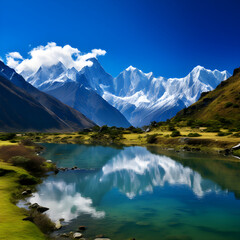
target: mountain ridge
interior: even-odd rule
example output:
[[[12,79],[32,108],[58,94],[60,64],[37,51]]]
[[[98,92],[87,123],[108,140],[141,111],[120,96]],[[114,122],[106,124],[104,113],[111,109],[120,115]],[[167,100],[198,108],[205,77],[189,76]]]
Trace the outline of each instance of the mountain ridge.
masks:
[[[198,65],[186,76],[181,78],[175,78],[155,77],[152,72],[146,73],[132,66],[130,66],[121,72],[118,76],[114,78],[106,72],[96,58],[88,59],[93,62],[92,67],[86,66],[74,75],[83,78],[81,82],[86,89],[87,90],[93,90],[112,106],[120,111],[133,126],[141,126],[150,124],[151,121],[164,121],[173,117],[180,110],[189,106],[198,100],[202,92],[212,91],[220,82],[228,78],[231,75],[226,71],[210,70]],[[50,80],[45,80],[42,86],[37,86],[39,89],[51,94],[59,99],[63,101],[63,98],[57,94],[52,86],[58,86],[54,88],[61,88],[67,82],[78,82],[76,78],[73,77],[70,79],[66,77],[62,79],[62,83],[58,78]]]
[[[91,76],[88,67],[84,67],[80,72],[73,68],[69,69],[62,67],[63,64],[59,62],[59,63],[50,67],[39,68],[35,74],[26,79],[29,83],[33,84],[40,90],[58,99],[69,106],[83,113],[90,119],[97,124],[101,126],[104,125],[122,127],[128,127],[131,125],[124,116],[115,108],[111,105],[97,93],[101,91],[101,88],[96,89],[97,86],[96,83],[92,88],[88,80],[85,75]],[[98,81],[98,85],[104,83],[105,79]],[[52,68],[54,70],[51,76],[50,73]],[[105,70],[103,70],[102,67],[98,73]],[[107,76],[111,79],[110,75]],[[99,73],[98,76],[102,76]],[[70,72],[74,74],[70,74]],[[95,82],[97,81],[95,78]]]
[[[55,121],[56,127],[52,127],[48,130],[72,131],[76,131],[82,128],[94,127],[92,126],[96,125],[88,119],[82,114],[74,109],[62,103],[58,100],[53,97],[46,94],[40,91],[24,80],[24,78],[13,70],[0,61],[0,73],[2,85],[2,91],[6,92],[8,90],[14,93],[14,96],[11,97],[16,99],[16,95],[20,95],[17,93],[21,92],[23,100],[26,99],[30,99],[29,101],[35,104],[44,111],[48,112],[57,122]],[[12,109],[13,113],[15,110],[13,105],[18,103],[11,102],[9,98],[9,109]],[[18,112],[17,110],[19,116],[24,119],[25,115],[21,114],[21,110],[24,110],[20,108]],[[34,127],[30,130],[44,130],[44,125],[43,127],[34,129]],[[10,113],[3,105],[1,109],[6,109],[3,111]],[[26,116],[31,115],[31,111],[28,113],[25,111]],[[4,131],[8,129],[8,125],[2,130]],[[37,118],[33,117],[37,123],[38,122]],[[3,102],[3,95],[1,95],[1,99]],[[24,125],[26,130],[28,130],[28,127]],[[14,130],[21,130],[19,127]],[[45,129],[47,130],[47,122]],[[12,87],[7,88],[8,85]],[[30,123],[29,126],[33,126]],[[62,124],[57,123],[58,121]]]

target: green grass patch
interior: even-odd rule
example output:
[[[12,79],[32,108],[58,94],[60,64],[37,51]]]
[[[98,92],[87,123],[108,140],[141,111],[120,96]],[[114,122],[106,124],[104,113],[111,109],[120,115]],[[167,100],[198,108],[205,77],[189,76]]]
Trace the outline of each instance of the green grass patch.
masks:
[[[233,155],[240,157],[240,148],[239,150],[235,150],[233,151]]]
[[[8,163],[0,162],[0,166],[1,172],[6,172],[0,178],[0,210],[1,208],[0,217],[0,232],[1,240],[10,240],[8,239],[15,240],[41,240],[46,239],[44,234],[41,232],[35,224],[29,221],[23,221],[22,219],[26,217],[25,210],[18,208],[13,202],[12,196],[17,194],[16,190],[20,191],[23,187],[19,182],[21,176],[25,175],[26,176],[31,177],[28,172],[21,168],[14,166],[12,166]]]

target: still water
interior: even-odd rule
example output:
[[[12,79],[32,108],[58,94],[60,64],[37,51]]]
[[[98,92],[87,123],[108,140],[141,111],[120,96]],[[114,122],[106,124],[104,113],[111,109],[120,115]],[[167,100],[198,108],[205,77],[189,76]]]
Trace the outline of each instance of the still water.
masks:
[[[92,238],[98,234],[103,234],[114,240],[122,240],[132,238],[138,240],[183,239],[187,240],[191,239],[202,240],[240,239],[240,163],[228,158],[219,159],[205,155],[168,152],[163,153],[156,147],[132,147],[114,148],[110,147],[63,144],[45,144],[46,150],[43,155],[46,159],[50,159],[56,163],[58,167],[69,167],[78,166],[81,170],[71,170],[52,175],[45,179],[43,183],[38,186],[38,191],[28,200],[32,203],[36,202],[51,209],[47,213],[52,220],[65,219],[64,226],[58,233],[76,231],[81,224],[88,227],[85,236]]]

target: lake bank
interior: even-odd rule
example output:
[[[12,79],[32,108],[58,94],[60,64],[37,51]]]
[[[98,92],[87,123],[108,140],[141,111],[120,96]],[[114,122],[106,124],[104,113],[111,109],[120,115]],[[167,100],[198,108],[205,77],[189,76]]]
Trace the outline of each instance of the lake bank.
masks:
[[[48,233],[54,229],[54,225],[47,216],[43,212],[47,209],[41,206],[36,209],[21,209],[16,206],[16,203],[21,199],[31,196],[36,189],[36,185],[41,183],[47,172],[55,170],[55,165],[46,162],[43,158],[37,155],[35,151],[37,149],[33,146],[27,146],[12,144],[3,144],[0,148],[0,206],[1,210],[0,231],[1,239],[8,239],[10,238],[14,240],[23,239],[31,240],[34,239],[40,240],[48,238]]]
[[[207,132],[203,129],[194,129],[186,127],[182,128],[178,128],[172,132],[166,128],[160,128],[145,132],[140,129],[134,129],[126,130],[109,128],[104,131],[99,130],[97,131],[66,133],[30,133],[18,134],[11,142],[18,142],[25,139],[29,139],[34,142],[45,143],[64,143],[75,144],[98,145],[103,145],[107,146],[111,145],[122,146],[144,146],[155,145],[163,149],[173,149],[176,151],[202,152],[218,154],[231,154],[231,148],[240,142],[240,136],[237,131],[230,134],[227,130],[221,129],[221,132]],[[0,141],[0,145],[5,143],[4,141]]]
[[[15,240],[22,239],[30,240],[34,239],[38,240],[42,240],[46,239],[44,235],[37,226],[33,223],[29,221],[22,221],[26,216],[26,211],[17,207],[13,202],[13,195],[20,195],[23,190],[30,186],[23,186],[17,182],[19,182],[19,178],[22,174],[29,175],[24,169],[17,167],[9,165],[11,164],[5,163],[0,161],[0,170],[2,173],[0,177],[0,196],[1,194],[0,203],[1,212],[0,229],[1,240],[7,240],[11,239]]]

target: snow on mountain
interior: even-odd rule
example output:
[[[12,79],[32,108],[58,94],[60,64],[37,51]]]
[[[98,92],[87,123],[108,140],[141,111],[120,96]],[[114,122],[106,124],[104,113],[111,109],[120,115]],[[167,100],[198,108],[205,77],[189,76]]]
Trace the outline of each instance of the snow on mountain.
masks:
[[[68,81],[68,83],[75,82],[80,86],[84,86],[88,90],[93,90],[107,101],[107,102],[120,111],[133,126],[141,126],[149,124],[152,121],[163,121],[172,117],[180,110],[192,104],[198,100],[202,92],[206,92],[215,89],[220,82],[227,79],[230,75],[227,71],[209,70],[201,66],[196,66],[186,77],[180,78],[173,78],[155,77],[152,72],[146,73],[132,66],[130,66],[122,72],[115,78],[106,73],[96,58],[88,59],[93,63],[90,67],[86,66],[78,72],[75,68],[68,69],[60,62],[56,65],[49,67],[40,67],[38,71],[33,75],[27,78],[27,81],[42,91],[49,92],[54,95],[54,89],[58,89],[65,86]]]
[[[195,67],[186,77],[180,78],[174,78],[154,77],[152,73],[145,73],[131,66],[118,75],[114,80],[114,92],[104,92],[103,97],[107,101],[122,112],[132,125],[137,126],[141,126],[149,124],[152,121],[163,121],[174,116],[178,111],[192,104],[198,100],[202,92],[206,92],[215,89],[220,82],[227,79],[231,75],[226,71],[221,72],[217,70],[212,71],[200,66]]]
[[[95,62],[89,71],[89,67],[84,67],[79,73],[75,68],[67,69],[60,61],[58,64],[47,67],[41,66],[36,73],[26,78],[27,81],[40,90],[53,96],[68,105],[85,114],[90,119],[100,126],[105,125],[111,126],[126,127],[130,126],[130,124],[122,114],[116,108],[112,106],[97,93],[101,93],[106,89],[110,90],[109,85],[112,81],[112,77],[105,72],[95,58],[90,60]]]
[[[84,75],[87,79],[92,89],[96,91],[102,96],[105,91],[112,92],[113,90],[113,78],[110,74],[106,73],[96,58],[90,58],[89,61],[91,61],[93,63],[91,67],[87,66],[86,66],[80,70],[79,74],[82,75],[80,74]]]

